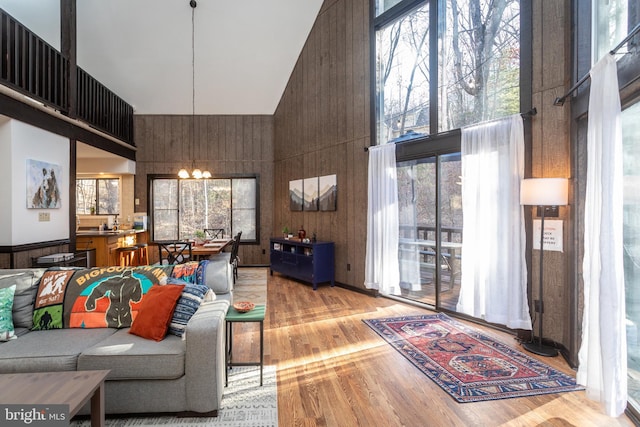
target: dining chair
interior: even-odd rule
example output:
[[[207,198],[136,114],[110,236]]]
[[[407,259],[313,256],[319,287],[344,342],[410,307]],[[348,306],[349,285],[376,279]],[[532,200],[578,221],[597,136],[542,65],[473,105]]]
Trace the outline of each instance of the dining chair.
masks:
[[[224,238],[224,228],[205,228],[203,230],[205,234],[205,238],[209,239]]]
[[[160,264],[162,265],[179,264],[185,263],[193,259],[192,248],[192,243],[184,241],[155,241],[158,247]]]
[[[238,254],[240,239],[241,239],[242,231],[239,231],[237,235],[235,236],[232,244],[232,248],[229,262],[231,263],[233,268],[233,272],[234,284],[237,277],[237,270],[239,262],[239,258]]]

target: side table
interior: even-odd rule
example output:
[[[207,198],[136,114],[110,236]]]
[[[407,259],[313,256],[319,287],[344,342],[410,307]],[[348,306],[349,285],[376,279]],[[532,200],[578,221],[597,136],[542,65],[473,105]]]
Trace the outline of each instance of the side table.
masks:
[[[226,345],[225,354],[226,358],[225,377],[225,386],[228,385],[228,371],[234,366],[260,366],[260,386],[263,386],[263,372],[264,328],[264,322],[266,307],[265,305],[256,305],[254,309],[245,313],[238,312],[235,308],[230,307],[226,316]],[[260,322],[260,358],[259,362],[233,362],[232,354],[233,348],[233,323],[238,322]]]

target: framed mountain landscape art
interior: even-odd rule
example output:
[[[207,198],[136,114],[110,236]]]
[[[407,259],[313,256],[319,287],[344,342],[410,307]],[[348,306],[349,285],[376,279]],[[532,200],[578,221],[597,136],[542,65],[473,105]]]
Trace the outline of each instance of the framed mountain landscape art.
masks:
[[[318,199],[320,211],[335,211],[337,208],[337,176],[334,174],[319,177],[319,195]]]
[[[304,196],[303,189],[303,179],[295,180],[289,182],[290,211],[302,211],[303,209]]]
[[[304,186],[304,211],[318,211],[318,177],[314,177],[312,178],[305,178],[303,186]]]

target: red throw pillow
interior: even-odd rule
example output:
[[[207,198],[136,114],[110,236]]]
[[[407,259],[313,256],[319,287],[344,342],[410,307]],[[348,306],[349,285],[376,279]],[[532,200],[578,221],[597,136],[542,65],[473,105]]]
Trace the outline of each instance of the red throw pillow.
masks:
[[[184,285],[167,284],[169,285],[153,285],[145,295],[130,329],[129,333],[137,335],[141,337],[158,341],[163,340],[166,335],[176,304],[182,293]]]

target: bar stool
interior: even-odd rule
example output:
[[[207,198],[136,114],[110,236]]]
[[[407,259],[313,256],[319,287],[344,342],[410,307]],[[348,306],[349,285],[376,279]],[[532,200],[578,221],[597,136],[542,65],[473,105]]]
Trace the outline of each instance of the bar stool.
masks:
[[[132,246],[122,247],[116,248],[116,253],[118,260],[120,266],[132,266],[138,247],[134,245]]]
[[[148,244],[146,243],[137,243],[136,246],[138,247],[137,254],[137,261],[136,265],[148,265],[149,263],[148,252]]]

